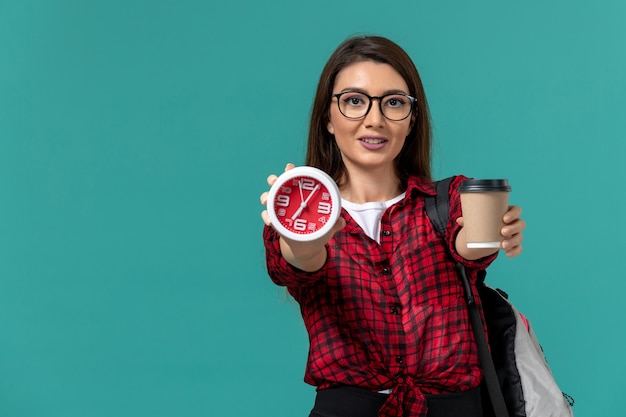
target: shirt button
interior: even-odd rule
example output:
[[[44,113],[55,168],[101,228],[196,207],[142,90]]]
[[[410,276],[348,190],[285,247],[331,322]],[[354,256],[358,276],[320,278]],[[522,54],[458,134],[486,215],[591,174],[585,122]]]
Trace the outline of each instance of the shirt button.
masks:
[[[384,230],[383,233],[384,236],[389,236],[391,235],[391,231],[387,230]]]
[[[391,272],[390,268],[383,268],[382,272],[384,275],[388,275],[392,273]]]
[[[400,314],[399,313],[398,309],[396,307],[392,307],[390,311],[392,313],[390,314],[396,315]]]
[[[402,364],[403,362],[403,358],[402,356],[398,356],[397,358],[396,356],[396,361],[398,364]]]

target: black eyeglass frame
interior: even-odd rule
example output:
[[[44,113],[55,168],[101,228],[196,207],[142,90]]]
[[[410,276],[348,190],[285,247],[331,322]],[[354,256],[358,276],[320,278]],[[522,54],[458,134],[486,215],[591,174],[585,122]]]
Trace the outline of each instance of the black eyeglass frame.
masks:
[[[391,93],[380,96],[371,96],[367,94],[360,91],[346,91],[334,94],[330,97],[337,97],[337,105],[339,110],[342,115],[348,119],[353,120],[359,120],[365,118],[368,114],[371,109],[374,99],[378,100],[380,112],[387,119],[393,121],[400,121],[404,120],[409,117],[412,113],[415,106],[416,106],[417,100],[415,97],[402,93]],[[341,108],[340,103],[340,97],[345,94],[349,94],[350,93],[356,93],[365,96],[369,99],[369,103],[368,107],[366,111],[362,116],[356,117],[351,117],[344,114]],[[383,99],[389,96],[402,96],[407,98],[411,101],[411,105],[409,113],[404,117],[400,119],[393,119],[388,117],[383,110],[382,103]]]

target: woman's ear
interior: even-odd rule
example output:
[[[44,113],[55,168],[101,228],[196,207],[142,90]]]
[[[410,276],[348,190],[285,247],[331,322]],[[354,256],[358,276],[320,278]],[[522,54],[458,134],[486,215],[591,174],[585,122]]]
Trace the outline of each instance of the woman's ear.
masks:
[[[415,124],[416,118],[416,117],[413,113],[411,116],[411,120],[409,126],[409,133],[413,128]]]
[[[332,123],[332,122],[329,121],[327,124],[327,128],[328,132],[332,135],[334,135],[334,127]]]

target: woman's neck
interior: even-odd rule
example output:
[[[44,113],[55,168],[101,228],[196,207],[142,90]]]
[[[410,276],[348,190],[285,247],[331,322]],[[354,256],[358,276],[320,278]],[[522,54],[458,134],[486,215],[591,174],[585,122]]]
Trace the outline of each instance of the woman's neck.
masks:
[[[401,181],[396,177],[395,172],[381,172],[378,170],[373,170],[369,171],[365,170],[351,170],[341,189],[341,196],[346,200],[355,203],[360,204],[368,202],[382,202],[387,201],[396,197],[402,193]]]

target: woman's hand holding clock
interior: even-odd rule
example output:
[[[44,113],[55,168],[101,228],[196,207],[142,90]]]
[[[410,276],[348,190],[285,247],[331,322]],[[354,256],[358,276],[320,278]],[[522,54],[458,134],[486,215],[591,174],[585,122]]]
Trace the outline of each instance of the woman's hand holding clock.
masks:
[[[320,170],[310,167],[296,167],[292,164],[287,164],[284,174],[279,177],[275,175],[270,175],[267,180],[271,190],[261,195],[261,203],[268,207],[261,213],[265,224],[272,226],[281,235],[280,243],[283,256],[290,264],[304,271],[314,271],[322,267],[326,260],[327,254],[325,245],[335,233],[345,227],[345,220],[340,216],[341,208],[341,198],[337,186],[329,176]]]

